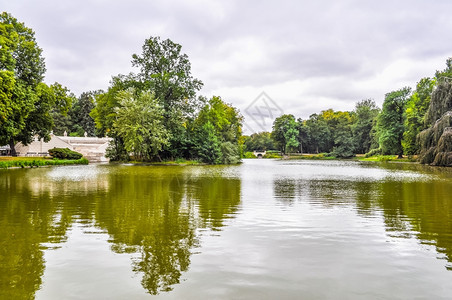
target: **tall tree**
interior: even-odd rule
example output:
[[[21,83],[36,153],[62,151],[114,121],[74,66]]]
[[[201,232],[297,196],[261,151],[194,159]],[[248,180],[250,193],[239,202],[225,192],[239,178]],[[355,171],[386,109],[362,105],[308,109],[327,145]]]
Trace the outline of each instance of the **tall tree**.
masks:
[[[0,30],[1,34],[0,43],[0,54],[1,90],[6,92],[2,98],[3,104],[2,106],[7,108],[7,117],[3,118],[0,130],[0,144],[4,144],[8,143],[12,149],[13,155],[15,155],[15,151],[14,147],[17,141],[21,141],[21,136],[26,138],[21,142],[28,143],[29,137],[24,131],[27,124],[27,119],[29,115],[35,108],[35,103],[38,99],[36,92],[37,85],[42,82],[45,71],[45,67],[44,60],[41,55],[42,51],[37,44],[32,30],[4,11],[0,16]]]
[[[353,136],[354,142],[356,149],[355,148],[356,153],[367,153],[371,148],[373,144],[372,128],[375,123],[380,110],[377,106],[374,100],[370,99],[366,99],[360,101],[356,103],[354,111],[356,117],[352,127]]]
[[[254,133],[250,136],[244,141],[245,145],[245,151],[264,150],[272,150],[276,149],[276,147],[272,138],[271,137],[271,133],[267,132],[261,132],[257,133]]]
[[[324,118],[323,114],[312,114],[306,122],[306,125],[309,129],[309,142],[308,147],[310,152],[316,152],[314,153],[325,152],[329,152],[333,145],[332,133],[325,119]]]
[[[271,134],[272,138],[276,142],[278,146],[280,151],[284,154],[292,148],[297,148],[299,144],[298,139],[298,135],[297,124],[293,115],[289,114],[285,114],[275,119],[273,126],[273,130]]]
[[[403,154],[403,150],[401,142],[403,137],[404,127],[404,115],[406,103],[411,91],[410,87],[406,87],[386,94],[382,110],[378,118],[377,125],[379,140],[379,144],[383,155],[384,154],[397,154],[400,158]]]
[[[118,135],[124,142],[124,146],[126,151],[134,154],[135,159],[142,160],[151,160],[161,149],[163,145],[168,144],[169,135],[162,122],[162,117],[163,109],[156,100],[153,94],[149,92],[142,92],[137,94],[133,89],[118,93],[118,99],[119,107],[115,109],[116,115],[116,119],[113,125]]]
[[[71,119],[73,124],[72,125],[71,132],[75,133],[79,136],[83,136],[86,131],[88,136],[96,136],[96,131],[94,119],[90,115],[91,111],[95,108],[95,99],[96,95],[100,95],[103,91],[91,91],[82,93],[78,99],[74,103],[70,112]]]
[[[197,155],[204,161],[211,163],[235,163],[239,161],[240,157],[240,153],[239,149],[241,141],[243,117],[237,109],[230,104],[224,102],[220,97],[214,96],[203,106],[193,123],[194,131],[194,148],[197,149]],[[215,153],[219,150],[221,155],[212,160],[205,158],[209,155],[217,156]],[[211,141],[206,144],[205,140]],[[216,147],[219,149],[214,149]]]
[[[0,144],[9,144],[12,150],[12,154],[15,155],[15,143],[20,142],[26,144],[30,143],[35,135],[48,141],[53,127],[53,118],[50,111],[56,106],[62,111],[67,110],[70,105],[59,91],[63,88],[57,83],[49,87],[42,82],[46,71],[42,50],[37,44],[34,36],[34,32],[9,14],[4,12],[0,14],[0,30],[1,34],[0,43],[0,72],[1,84],[0,88],[2,92],[0,108],[7,107],[5,117],[1,118],[0,137]]]
[[[171,134],[170,145],[166,148],[165,155],[171,157],[179,156],[185,143],[185,128],[183,125],[188,117],[193,115],[200,105],[197,101],[196,94],[202,87],[202,82],[191,75],[191,65],[187,55],[180,52],[182,46],[168,39],[162,40],[158,37],[151,37],[145,40],[141,55],[133,54],[132,65],[140,69],[138,76],[139,80],[143,83],[146,88],[152,90],[164,109],[164,121],[165,127]]]
[[[404,154],[409,155],[417,154],[419,150],[419,145],[416,140],[417,136],[422,130],[426,128],[424,119],[431,100],[431,95],[436,84],[436,80],[427,77],[420,80],[418,83],[414,92],[408,100],[406,105],[405,116],[405,130],[403,134],[402,147],[403,145]]]
[[[298,137],[300,152],[301,153],[308,151],[309,151],[310,134],[310,129],[307,124],[306,121],[299,118],[297,121]]]

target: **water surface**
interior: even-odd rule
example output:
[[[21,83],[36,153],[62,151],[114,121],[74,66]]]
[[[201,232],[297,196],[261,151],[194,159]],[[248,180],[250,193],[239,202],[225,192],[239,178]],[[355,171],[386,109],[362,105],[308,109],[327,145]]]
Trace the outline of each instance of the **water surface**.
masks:
[[[246,160],[240,166],[203,166],[171,167],[116,165],[71,166],[30,169],[0,170],[0,298],[11,299],[153,299],[314,299],[450,299],[452,295],[452,173],[451,169],[433,168],[413,164],[389,163],[383,164],[333,161]]]

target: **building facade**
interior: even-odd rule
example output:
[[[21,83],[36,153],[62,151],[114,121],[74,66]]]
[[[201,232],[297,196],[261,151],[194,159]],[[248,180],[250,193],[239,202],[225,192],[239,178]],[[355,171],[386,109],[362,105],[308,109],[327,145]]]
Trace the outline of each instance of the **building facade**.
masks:
[[[49,142],[44,142],[44,140],[37,137],[28,145],[24,145],[21,143],[16,144],[15,148],[18,156],[48,156],[49,154],[48,150],[54,148],[67,148],[80,153],[91,162],[107,162],[110,160],[105,157],[107,148],[109,143],[112,139],[111,138],[83,137],[57,136],[51,134],[51,138]]]

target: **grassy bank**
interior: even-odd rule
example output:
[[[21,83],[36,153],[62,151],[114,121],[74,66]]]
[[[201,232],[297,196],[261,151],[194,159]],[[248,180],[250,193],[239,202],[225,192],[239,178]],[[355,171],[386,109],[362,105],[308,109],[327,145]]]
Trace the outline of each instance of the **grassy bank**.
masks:
[[[207,164],[196,160],[192,160],[180,159],[173,160],[151,161],[146,161],[134,160],[132,159],[128,161],[110,161],[110,164],[127,164],[142,165],[169,166],[177,166],[196,165],[205,165]]]
[[[401,158],[400,158],[396,155],[376,155],[378,156],[366,157],[359,157],[358,159],[361,161],[368,161],[383,162],[387,161],[402,162],[415,162],[417,161],[417,157],[414,156],[410,157],[404,156]]]
[[[89,163],[87,159],[82,157],[81,159],[75,160],[67,160],[53,159],[41,157],[0,157],[0,168],[4,168],[19,167],[23,168],[28,167],[51,166],[54,165],[85,165]]]

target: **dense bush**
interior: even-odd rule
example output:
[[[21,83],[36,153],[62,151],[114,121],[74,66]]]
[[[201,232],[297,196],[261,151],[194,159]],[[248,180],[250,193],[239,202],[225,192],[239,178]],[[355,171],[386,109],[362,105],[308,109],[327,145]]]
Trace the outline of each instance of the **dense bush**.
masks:
[[[82,154],[75,151],[73,151],[67,148],[54,148],[49,150],[49,154],[54,158],[60,159],[77,160],[82,158],[83,156]]]
[[[89,162],[86,158],[82,158],[77,160],[60,160],[56,159],[52,160],[44,159],[35,159],[32,158],[28,159],[13,160],[5,161],[0,161],[0,169],[4,168],[19,167],[23,168],[28,167],[53,166],[51,165],[85,165],[89,163]]]

